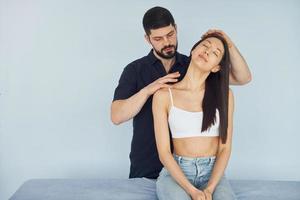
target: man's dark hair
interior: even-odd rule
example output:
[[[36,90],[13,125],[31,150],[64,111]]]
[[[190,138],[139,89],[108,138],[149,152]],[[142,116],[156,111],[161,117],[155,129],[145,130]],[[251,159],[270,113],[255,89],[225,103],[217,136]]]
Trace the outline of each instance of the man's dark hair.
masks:
[[[175,26],[175,22],[173,17],[169,10],[168,10],[165,8],[156,6],[150,9],[144,14],[143,21],[143,26],[145,31],[147,35],[150,35],[151,31],[151,29],[156,29],[168,26],[171,24],[171,25]]]

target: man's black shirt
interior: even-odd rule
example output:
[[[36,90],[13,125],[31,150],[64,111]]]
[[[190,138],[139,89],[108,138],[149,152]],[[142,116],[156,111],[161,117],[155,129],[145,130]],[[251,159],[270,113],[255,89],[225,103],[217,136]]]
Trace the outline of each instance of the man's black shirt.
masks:
[[[162,168],[162,165],[159,159],[155,141],[153,117],[152,112],[152,96],[150,96],[138,114],[133,119],[133,135],[131,143],[130,162],[131,160],[130,173],[129,178],[145,177],[153,179],[157,178]],[[119,80],[119,84],[115,90],[113,101],[118,100],[126,99],[137,93],[143,88],[163,76],[168,75],[160,60],[153,55],[153,49],[152,51],[146,56],[134,61],[126,66],[123,71]],[[180,74],[179,81],[183,78],[186,73],[189,62],[189,58],[186,56],[176,52],[176,57],[175,62],[168,73],[179,72]]]

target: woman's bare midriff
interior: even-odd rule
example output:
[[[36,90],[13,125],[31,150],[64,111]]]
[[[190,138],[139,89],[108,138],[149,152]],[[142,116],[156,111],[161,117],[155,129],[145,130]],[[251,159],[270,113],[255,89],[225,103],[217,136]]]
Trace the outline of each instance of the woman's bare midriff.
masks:
[[[200,136],[200,137],[180,138],[173,138],[174,152],[177,155],[182,156],[195,158],[196,157],[205,157],[216,156],[218,149],[219,142],[219,138],[218,136],[214,137],[204,137]]]

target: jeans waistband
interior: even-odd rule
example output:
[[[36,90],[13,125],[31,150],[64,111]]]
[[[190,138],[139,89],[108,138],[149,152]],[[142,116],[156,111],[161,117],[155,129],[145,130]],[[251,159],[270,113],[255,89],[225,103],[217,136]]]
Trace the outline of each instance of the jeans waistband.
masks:
[[[174,154],[173,155],[175,160],[176,160],[180,163],[182,161],[186,161],[198,163],[208,163],[215,162],[216,158],[216,156],[200,157],[187,157]]]

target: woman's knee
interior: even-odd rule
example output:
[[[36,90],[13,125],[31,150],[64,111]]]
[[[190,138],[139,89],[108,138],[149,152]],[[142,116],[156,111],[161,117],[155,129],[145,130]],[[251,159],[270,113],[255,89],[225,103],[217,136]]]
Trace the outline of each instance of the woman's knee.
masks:
[[[156,188],[157,194],[159,200],[191,200],[191,198],[189,194],[179,185],[177,183],[171,176],[167,176],[165,177],[161,177],[157,180],[156,184]]]
[[[229,182],[224,175],[221,180],[219,182],[213,194],[213,199],[216,200],[236,200],[236,198],[231,186]]]

